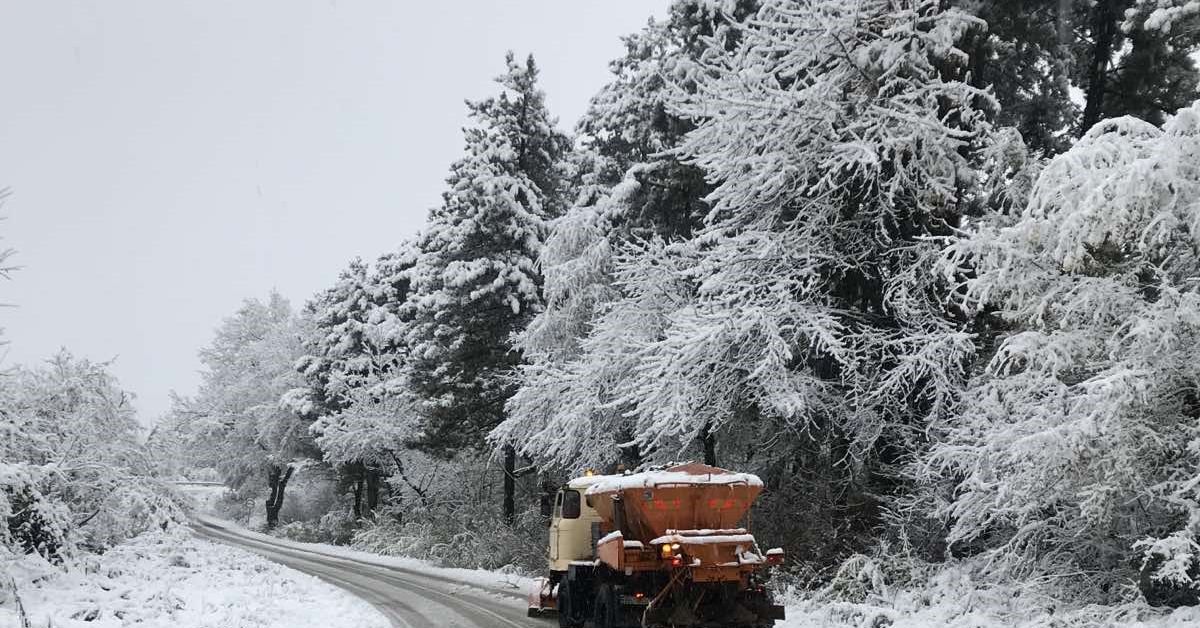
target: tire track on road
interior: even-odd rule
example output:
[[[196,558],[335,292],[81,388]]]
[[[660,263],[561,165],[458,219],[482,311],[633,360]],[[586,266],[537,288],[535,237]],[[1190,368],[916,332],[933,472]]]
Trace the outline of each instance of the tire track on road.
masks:
[[[345,557],[334,557],[239,534],[234,530],[197,520],[192,526],[198,535],[255,552],[269,559],[322,579],[354,594],[374,605],[398,628],[546,628],[557,623],[525,617],[524,608],[515,601],[497,599],[499,595],[439,576],[427,577],[415,572],[361,562]]]

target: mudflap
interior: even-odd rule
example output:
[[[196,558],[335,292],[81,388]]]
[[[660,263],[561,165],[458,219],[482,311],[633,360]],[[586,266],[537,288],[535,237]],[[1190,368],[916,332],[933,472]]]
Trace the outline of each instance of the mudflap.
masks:
[[[549,578],[542,577],[534,579],[527,594],[528,608],[527,617],[543,617],[556,615],[558,611],[557,598],[557,585],[553,584]]]

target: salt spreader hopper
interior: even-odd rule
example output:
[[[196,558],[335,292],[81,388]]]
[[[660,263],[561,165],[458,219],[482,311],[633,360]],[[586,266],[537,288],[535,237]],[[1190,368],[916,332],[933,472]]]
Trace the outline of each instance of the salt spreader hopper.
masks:
[[[783,550],[760,551],[756,540],[741,523],[763,486],[758,477],[700,464],[690,463],[652,471],[619,475],[588,475],[571,480],[557,495],[550,530],[550,575],[537,581],[530,595],[530,616],[556,611],[562,628],[578,628],[590,621],[595,628],[768,628],[784,616],[783,607],[775,604],[765,586],[768,566],[783,563]]]

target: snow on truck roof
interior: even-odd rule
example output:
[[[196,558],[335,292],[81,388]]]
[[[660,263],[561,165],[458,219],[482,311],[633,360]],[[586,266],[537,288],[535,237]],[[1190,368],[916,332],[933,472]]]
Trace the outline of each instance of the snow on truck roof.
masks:
[[[586,494],[590,495],[634,489],[674,485],[731,485],[742,484],[762,487],[762,481],[756,475],[745,473],[737,473],[706,465],[692,463],[663,469],[620,475],[609,475],[587,476],[573,480],[568,484],[572,488],[581,489],[586,488]]]

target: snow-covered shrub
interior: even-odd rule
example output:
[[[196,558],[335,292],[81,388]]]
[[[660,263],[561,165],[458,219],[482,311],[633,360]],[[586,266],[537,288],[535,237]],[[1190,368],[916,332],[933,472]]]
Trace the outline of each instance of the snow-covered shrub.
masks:
[[[355,533],[351,544],[354,548],[385,555],[400,556],[429,560],[443,566],[488,569],[511,569],[530,574],[541,573],[546,567],[546,521],[535,508],[519,512],[511,525],[505,523],[495,507],[470,508],[465,505],[459,508],[412,513],[403,523],[385,515],[369,521]]]
[[[17,368],[0,377],[0,502],[0,544],[13,554],[36,553],[56,562],[73,559],[80,549],[101,550],[148,530],[165,527],[183,521],[183,511],[168,488],[154,477],[153,464],[139,440],[140,428],[135,420],[130,395],[122,390],[104,365],[77,359],[63,351],[39,368]]]
[[[0,521],[5,522],[0,527],[0,561],[5,560],[5,555],[37,554],[50,561],[61,562],[72,550],[77,541],[69,508],[63,503],[54,501],[42,492],[48,486],[44,470],[40,467],[27,464],[0,462]]]
[[[276,529],[274,534],[294,541],[314,543],[327,543],[337,545],[346,545],[351,543],[357,528],[357,523],[347,508],[335,508],[315,519],[292,521]]]
[[[494,474],[495,460],[465,456],[456,460],[430,464],[438,471],[425,475],[393,476],[389,481],[393,488],[392,500],[373,517],[363,520],[361,528],[355,531],[352,546],[377,553],[426,559],[448,566],[497,569],[511,565],[530,573],[545,567],[547,520],[539,513],[537,487],[525,477],[517,482],[517,503],[535,505],[517,512],[511,524],[505,522],[498,498],[500,488]]]
[[[1200,527],[1200,301],[1200,105],[1180,111],[1161,128],[1130,117],[1101,121],[1069,151],[1047,164],[1019,221],[1009,227],[984,224],[949,248],[943,266],[946,276],[959,278],[962,309],[989,314],[1002,333],[994,354],[972,381],[956,415],[938,424],[943,434],[924,466],[926,478],[957,484],[937,511],[950,522],[950,551],[986,554],[990,573],[1012,577],[1047,576],[1085,596],[1112,599],[1142,571],[1144,592],[1153,597],[1156,585],[1197,590],[1197,542]]]

